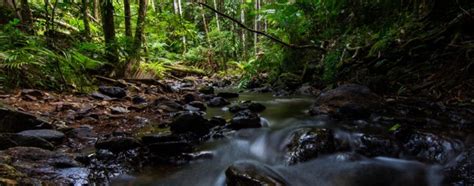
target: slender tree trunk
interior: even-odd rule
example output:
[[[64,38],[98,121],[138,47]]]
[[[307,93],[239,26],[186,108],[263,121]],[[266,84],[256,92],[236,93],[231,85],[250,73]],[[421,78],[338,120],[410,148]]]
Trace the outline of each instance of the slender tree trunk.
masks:
[[[83,17],[84,31],[85,37],[88,39],[90,39],[90,34],[91,34],[89,22],[88,10],[89,0],[82,0],[82,11]]]
[[[183,12],[182,7],[181,0],[178,0],[177,2],[178,12],[180,17],[181,25],[183,21],[183,19],[182,21],[183,17]],[[184,48],[184,52],[186,52],[187,48],[186,36],[183,36],[182,39],[183,44]],[[184,29],[186,29],[184,25],[183,28]]]
[[[255,11],[257,12],[254,19],[254,30],[259,31],[259,26],[260,12],[259,14],[260,8],[260,0],[255,0]],[[256,33],[254,33],[254,43],[255,55],[257,55],[259,51],[258,46],[258,34]]]
[[[100,17],[99,12],[99,4],[100,4],[99,0],[93,0],[93,15],[96,20],[99,20],[99,15]]]
[[[124,10],[125,28],[125,34],[128,38],[132,38],[131,22],[131,13],[130,4],[130,0],[124,0]]]
[[[217,13],[215,13],[216,21],[216,23],[218,31],[222,30],[220,28],[220,26],[219,17]],[[216,0],[213,0],[213,4],[215,9],[218,10],[217,5],[217,4]]]
[[[21,0],[21,17],[22,23],[24,27],[25,31],[31,34],[34,32],[33,29],[33,22],[32,13],[28,3],[28,0]]]
[[[135,52],[134,53],[135,57],[139,56],[143,39],[143,33],[145,28],[145,24],[147,5],[147,0],[139,0],[139,5],[138,16],[135,34],[134,47]]]
[[[243,58],[246,58],[246,31],[245,29],[241,29],[242,46],[242,50]],[[246,20],[245,17],[245,8],[241,6],[241,21],[244,25]],[[241,4],[244,4],[245,2],[245,0],[241,0]]]
[[[117,65],[119,61],[117,52],[115,44],[115,34],[114,15],[114,11],[113,0],[105,0],[101,2],[102,23],[106,48],[106,56],[107,60],[113,64]]]

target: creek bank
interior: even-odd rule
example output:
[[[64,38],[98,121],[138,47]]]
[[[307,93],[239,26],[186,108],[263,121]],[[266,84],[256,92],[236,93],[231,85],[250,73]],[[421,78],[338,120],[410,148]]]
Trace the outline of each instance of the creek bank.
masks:
[[[7,104],[47,117],[55,122],[45,121],[34,115],[18,111],[2,109],[3,113],[9,113],[30,119],[21,123],[28,127],[18,129],[12,128],[16,123],[14,119],[1,120],[6,128],[0,136],[6,143],[0,144],[0,156],[20,146],[39,147],[48,152],[62,152],[64,156],[51,157],[56,158],[72,157],[78,164],[71,165],[72,170],[88,170],[84,180],[88,183],[100,183],[107,182],[107,178],[130,173],[139,173],[144,167],[165,165],[176,166],[214,157],[213,152],[201,151],[200,145],[206,142],[223,138],[232,139],[232,135],[241,131],[248,132],[265,126],[260,114],[267,107],[256,102],[244,101],[227,107],[232,114],[229,120],[219,117],[207,117],[205,111],[210,109],[205,105],[214,99],[227,99],[232,101],[237,97],[235,93],[216,94],[215,88],[199,88],[199,86],[213,84],[199,79],[194,80],[159,82],[155,85],[134,83],[128,87],[108,87],[114,94],[103,91],[97,92],[112,99],[100,99],[93,95],[57,95],[53,93],[43,93],[36,95],[35,91],[29,91],[36,100],[20,95],[4,100]],[[329,118],[339,125],[337,130],[331,127],[302,127],[290,133],[281,149],[285,154],[283,158],[290,170],[299,167],[304,167],[309,163],[339,153],[355,152],[351,159],[356,162],[350,164],[355,167],[367,157],[376,169],[399,172],[391,166],[380,165],[369,158],[380,156],[420,161],[427,164],[439,164],[446,168],[445,173],[449,183],[462,181],[469,183],[469,176],[465,176],[467,166],[462,166],[464,162],[469,162],[472,154],[465,150],[464,138],[471,130],[473,118],[468,109],[464,109],[422,100],[396,99],[377,95],[361,85],[350,84],[318,94],[309,114]],[[228,168],[228,183],[286,183],[287,170],[274,169],[264,164],[236,164]],[[22,181],[14,175],[24,175],[42,181],[41,172],[32,173],[17,169],[11,162],[7,161],[3,166],[8,175],[4,177],[10,181]],[[66,183],[74,183],[79,181],[58,176],[59,181]],[[64,170],[54,166],[50,168],[54,174],[60,175]],[[455,158],[460,154],[464,154],[464,158]],[[438,129],[447,129],[451,130],[442,132]],[[284,179],[279,177],[280,173],[285,175]],[[93,151],[84,151],[92,147]],[[247,178],[243,175],[255,175]]]

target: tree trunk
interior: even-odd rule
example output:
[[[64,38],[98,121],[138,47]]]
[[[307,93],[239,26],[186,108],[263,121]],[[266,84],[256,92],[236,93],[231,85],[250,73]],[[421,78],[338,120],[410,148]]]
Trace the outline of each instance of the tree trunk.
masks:
[[[245,29],[241,29],[242,46],[242,50],[243,58],[246,58],[246,31]],[[239,6],[241,7],[241,21],[244,25],[245,23],[245,8],[243,6]],[[241,5],[245,3],[245,0],[241,0]]]
[[[93,15],[96,20],[99,20],[99,4],[100,4],[99,0],[93,0]]]
[[[259,31],[259,25],[260,13],[259,15],[260,7],[260,0],[255,0],[255,11],[257,12],[254,19],[254,30]],[[259,51],[258,48],[258,34],[256,33],[254,33],[254,43],[255,55],[257,55]]]
[[[131,15],[130,4],[130,0],[124,0],[124,9],[125,25],[125,34],[128,38],[132,38],[131,21]]]
[[[219,17],[217,13],[215,13],[216,21],[216,23],[218,31],[222,30],[220,28],[220,26]],[[217,4],[216,0],[213,0],[213,4],[215,9],[218,10],[217,5]]]
[[[115,65],[119,62],[118,55],[115,44],[115,34],[114,15],[114,11],[113,0],[103,0],[101,4],[102,21],[103,23],[102,25],[103,29],[106,48],[106,57],[108,61]]]
[[[28,3],[28,0],[21,0],[21,17],[22,23],[24,27],[24,30],[29,33],[33,33],[33,22],[32,13]]]
[[[183,22],[183,12],[182,7],[181,0],[178,0],[177,3],[179,4],[177,4],[179,16],[180,16],[180,22],[181,22],[180,24],[184,23]],[[182,39],[184,50],[185,53],[187,49],[186,43],[187,44],[186,40],[186,36],[183,36]],[[184,25],[183,26],[183,30],[184,28],[186,32],[186,29]]]
[[[89,0],[82,0],[82,10],[83,18],[84,30],[84,34],[87,39],[90,39],[90,28],[89,21],[88,10]]]
[[[143,33],[145,28],[145,24],[147,5],[147,0],[139,0],[139,5],[138,16],[135,34],[134,49],[137,50],[133,53],[138,56],[139,55],[143,39]]]

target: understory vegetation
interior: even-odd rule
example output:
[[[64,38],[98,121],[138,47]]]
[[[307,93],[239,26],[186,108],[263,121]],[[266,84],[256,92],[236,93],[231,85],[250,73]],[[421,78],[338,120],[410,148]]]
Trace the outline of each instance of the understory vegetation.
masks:
[[[301,84],[309,82],[321,87],[330,86],[342,81],[360,82],[376,89],[394,90],[401,94],[408,92],[416,92],[421,87],[431,87],[427,93],[439,97],[442,90],[459,88],[454,85],[448,86],[436,83],[442,75],[454,74],[453,81],[472,77],[472,68],[473,30],[467,26],[473,19],[473,3],[467,0],[451,1],[429,0],[418,1],[318,0],[284,1],[180,1],[143,0],[129,1],[88,1],[46,1],[32,0],[28,1],[3,1],[0,5],[0,83],[4,88],[31,87],[58,90],[72,89],[79,91],[91,90],[96,75],[118,78],[158,78],[173,77],[177,74],[194,74],[224,77],[232,76],[239,79],[241,87],[245,87],[260,79],[272,85],[289,77]],[[443,65],[454,62],[458,68],[448,69]],[[434,76],[427,77],[423,71],[436,71]],[[458,69],[462,69],[461,73],[453,73]]]

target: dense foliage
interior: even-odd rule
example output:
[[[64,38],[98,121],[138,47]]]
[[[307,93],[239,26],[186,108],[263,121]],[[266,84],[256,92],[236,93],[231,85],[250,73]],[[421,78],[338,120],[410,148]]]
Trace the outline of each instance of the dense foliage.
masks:
[[[458,16],[466,12],[472,12],[472,2],[466,1],[447,2],[438,0],[410,1],[329,0],[273,1],[268,0],[216,1],[200,1],[213,7],[218,11],[233,18],[249,28],[266,33],[285,43],[297,46],[314,45],[325,49],[319,50],[308,48],[291,48],[277,43],[273,40],[246,30],[231,20],[219,15],[215,12],[194,2],[177,0],[172,1],[150,0],[122,1],[45,1],[31,0],[11,5],[10,1],[3,1],[1,6],[0,53],[0,80],[2,85],[9,87],[23,86],[62,89],[70,87],[85,91],[93,79],[93,75],[101,75],[132,78],[160,78],[169,75],[167,72],[178,69],[187,73],[195,72],[222,75],[239,75],[242,87],[256,79],[265,77],[268,82],[273,82],[286,77],[291,77],[302,83],[308,81],[326,84],[334,83],[344,72],[345,67],[374,60],[379,65],[388,63],[386,58],[395,52],[394,47],[401,48],[415,39],[427,36]],[[112,26],[102,16],[107,15],[107,11],[113,12]],[[29,9],[33,23],[28,22],[24,9]],[[107,40],[106,29],[113,32],[113,40]],[[130,3],[130,15],[125,11],[128,6],[126,2]],[[113,10],[106,10],[109,2]],[[145,8],[146,12],[139,12],[141,6]],[[136,26],[144,24],[144,30]],[[145,20],[139,20],[139,16],[144,16]]]

